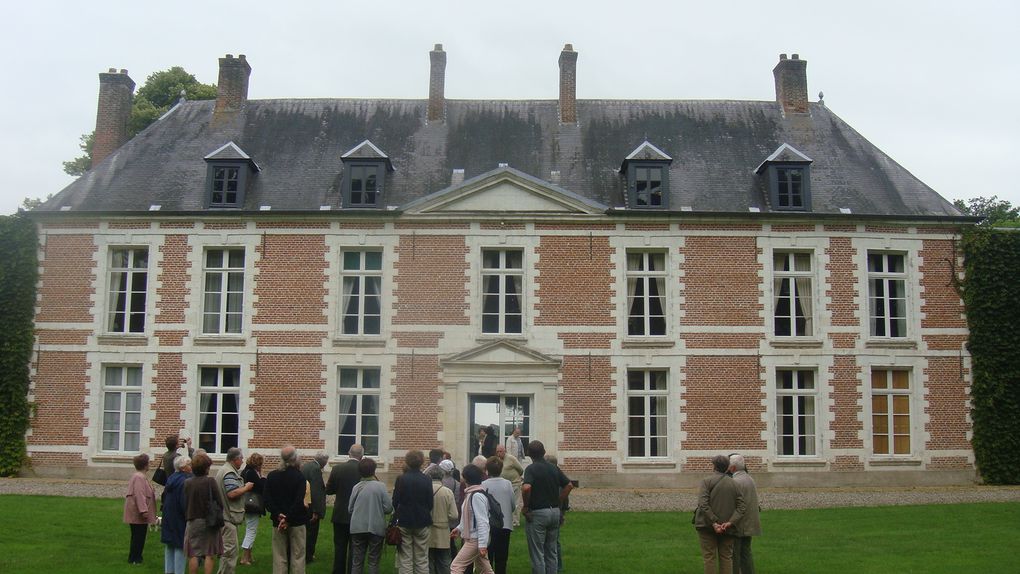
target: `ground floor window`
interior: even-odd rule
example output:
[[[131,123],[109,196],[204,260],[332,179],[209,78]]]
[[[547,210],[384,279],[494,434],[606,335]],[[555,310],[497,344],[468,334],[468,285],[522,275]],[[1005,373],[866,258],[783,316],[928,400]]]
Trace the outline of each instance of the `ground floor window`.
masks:
[[[345,455],[356,442],[364,447],[365,455],[378,456],[379,452],[380,404],[380,368],[348,368],[344,367],[340,369],[339,384],[339,393],[338,452]]]
[[[198,447],[204,449],[209,453],[224,454],[230,448],[239,446],[240,367],[201,367],[200,372],[199,415],[199,434]]]
[[[141,426],[142,368],[138,366],[105,366],[103,376],[103,409],[102,432],[102,451],[137,452],[140,448]]]
[[[667,431],[668,407],[667,370],[629,370],[627,382],[627,456],[633,458],[668,457],[668,440]]]
[[[817,447],[816,414],[816,389],[814,372],[810,370],[779,369],[776,373],[776,423],[777,447],[779,456],[815,456]]]
[[[871,379],[872,411],[872,437],[873,453],[877,455],[911,455],[911,407],[910,371],[902,369],[873,369]]]

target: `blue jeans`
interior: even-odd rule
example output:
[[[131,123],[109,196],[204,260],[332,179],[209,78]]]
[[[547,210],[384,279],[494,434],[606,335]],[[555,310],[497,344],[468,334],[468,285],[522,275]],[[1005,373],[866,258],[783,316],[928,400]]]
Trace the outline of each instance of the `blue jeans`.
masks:
[[[164,573],[184,574],[185,572],[187,561],[183,548],[176,548],[169,545],[165,545],[164,564]]]
[[[558,558],[558,543],[560,523],[560,511],[557,507],[532,510],[529,518],[526,522],[525,528],[532,567],[531,574],[556,574]]]

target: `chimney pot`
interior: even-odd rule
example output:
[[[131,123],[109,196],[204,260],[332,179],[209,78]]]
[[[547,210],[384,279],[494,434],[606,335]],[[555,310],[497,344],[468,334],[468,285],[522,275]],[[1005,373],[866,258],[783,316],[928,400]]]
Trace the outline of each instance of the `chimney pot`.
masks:
[[[430,53],[430,70],[429,93],[427,112],[427,121],[442,121],[445,117],[445,72],[447,60],[446,53],[443,49],[441,44],[435,44],[434,48]]]
[[[224,58],[219,58],[219,76],[217,86],[217,98],[214,112],[214,116],[218,116],[223,113],[237,111],[244,107],[247,101],[249,81],[251,67],[243,56],[237,59],[228,53]]]
[[[780,56],[780,60],[787,60],[787,54],[783,53],[781,53]]]
[[[128,140],[128,121],[130,117],[135,84],[127,74],[127,70],[120,70],[111,67],[108,72],[99,74],[100,83],[94,144],[91,156],[93,168]]]
[[[791,59],[794,60],[799,60],[799,54],[795,53],[791,55]]]
[[[126,69],[120,69],[120,74],[128,75],[128,70]]]
[[[794,54],[792,59],[786,59],[781,55],[780,60],[773,70],[776,90],[776,100],[782,107],[784,113],[808,113],[808,99],[806,71],[807,61],[799,59],[799,55]]]
[[[574,51],[571,44],[565,44],[558,61],[560,70],[559,83],[559,106],[560,122],[566,124],[573,124],[577,122],[576,103],[576,65],[578,54]]]

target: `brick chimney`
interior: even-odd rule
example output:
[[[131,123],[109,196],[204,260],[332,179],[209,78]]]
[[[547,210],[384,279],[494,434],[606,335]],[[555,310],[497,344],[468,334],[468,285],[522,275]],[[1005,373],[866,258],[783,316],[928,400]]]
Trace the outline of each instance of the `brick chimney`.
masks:
[[[219,75],[217,87],[218,91],[214,114],[218,115],[224,112],[230,112],[239,111],[247,102],[249,78],[251,69],[243,53],[236,58],[228,53],[224,58],[219,58]]]
[[[559,111],[561,123],[577,123],[576,104],[576,65],[578,54],[573,49],[571,44],[566,44],[561,52],[559,59],[560,78],[559,83]]]
[[[445,119],[445,72],[447,60],[446,52],[443,49],[442,44],[435,44],[434,49],[430,53],[431,66],[430,72],[429,95],[427,117],[427,121],[441,121]]]
[[[108,72],[99,74],[100,86],[94,142],[91,155],[93,168],[128,140],[128,122],[131,113],[135,83],[128,75],[127,70],[118,70],[111,68]]]
[[[789,60],[786,54],[781,54],[779,63],[775,67],[773,71],[775,80],[776,94],[776,101],[781,104],[785,113],[808,113],[808,98],[806,72],[807,61],[800,59],[798,54],[793,54]]]

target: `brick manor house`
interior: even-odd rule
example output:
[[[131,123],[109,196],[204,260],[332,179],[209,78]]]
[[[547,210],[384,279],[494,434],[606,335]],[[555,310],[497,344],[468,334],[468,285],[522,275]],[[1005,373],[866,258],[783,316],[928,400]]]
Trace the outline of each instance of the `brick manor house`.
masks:
[[[216,101],[182,101],[133,139],[125,135],[135,85],[125,70],[101,73],[93,169],[34,211],[40,234],[40,273],[31,397],[36,407],[27,441],[32,473],[54,476],[121,476],[136,452],[163,453],[164,436],[185,427],[217,460],[232,445],[271,455],[286,441],[308,454],[323,448],[338,461],[359,441],[389,475],[400,469],[405,450],[443,445],[461,465],[471,456],[479,426],[494,425],[502,439],[516,426],[557,454],[567,473],[588,485],[693,485],[717,453],[742,452],[765,485],[960,483],[974,479],[964,307],[954,288],[955,237],[973,221],[856,132],[821,102],[809,102],[805,60],[783,54],[774,69],[775,101],[576,99],[577,54],[569,44],[559,54],[559,100],[455,100],[444,96],[446,51],[433,49],[428,99],[248,99],[249,64],[244,55],[221,57]]]

